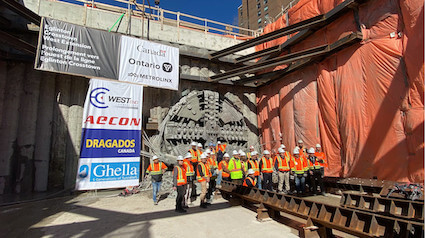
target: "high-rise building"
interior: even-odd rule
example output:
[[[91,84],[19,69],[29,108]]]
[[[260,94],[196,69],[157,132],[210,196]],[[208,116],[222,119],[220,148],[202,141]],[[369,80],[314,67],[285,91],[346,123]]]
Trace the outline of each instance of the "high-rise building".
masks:
[[[268,24],[275,21],[278,14],[280,14],[283,9],[287,7],[292,0],[242,0],[242,4],[238,8],[238,19],[239,27],[256,30],[260,28],[264,28]]]

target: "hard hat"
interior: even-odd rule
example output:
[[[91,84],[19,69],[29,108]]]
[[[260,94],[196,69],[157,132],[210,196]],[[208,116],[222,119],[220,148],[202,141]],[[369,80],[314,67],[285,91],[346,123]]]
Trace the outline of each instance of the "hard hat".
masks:
[[[155,155],[153,155],[152,160],[160,159],[159,158],[159,157]]]
[[[299,141],[298,139],[298,143],[302,143],[304,142],[300,139]]]
[[[217,141],[217,144],[221,144],[221,142],[219,141]]]
[[[255,174],[255,171],[252,169],[248,169],[248,171],[247,171],[249,175],[254,174]]]
[[[192,143],[191,141],[191,146],[197,146],[197,143],[193,141]]]
[[[226,152],[223,156],[223,158],[227,157],[225,158],[230,158],[229,154],[227,153]]]
[[[233,153],[231,154],[235,155],[239,155],[239,154],[237,150],[233,150]]]
[[[187,153],[184,158],[186,159],[187,158],[191,158],[193,156],[189,153]]]
[[[239,151],[240,156],[246,156],[246,153],[242,151],[240,153]]]
[[[211,142],[210,141],[209,146],[213,146],[213,143]]]
[[[198,143],[197,146],[198,147],[202,148],[202,144],[200,143]]]
[[[204,152],[203,154],[201,154],[200,158],[202,159],[206,159],[207,157]]]
[[[265,155],[270,155],[270,152],[268,150],[264,150],[263,153]]]
[[[254,146],[251,145],[249,148],[252,149],[254,149]]]
[[[211,154],[211,150],[209,149],[208,148],[205,152],[205,153],[210,154]]]
[[[244,151],[240,149],[238,151],[239,155],[240,154]]]
[[[252,153],[251,151],[251,156],[255,156],[259,153],[257,151],[253,151]]]
[[[278,150],[279,153],[284,153],[285,152],[284,149],[280,148]]]
[[[178,156],[177,159],[177,161],[183,161],[183,157],[182,156]]]
[[[315,152],[314,148],[312,147],[310,148],[309,148],[307,152],[310,154],[314,154]]]
[[[316,144],[316,148],[321,148],[321,145],[320,144]]]
[[[295,154],[299,154],[299,148],[296,147],[293,151],[294,156]]]
[[[280,148],[285,149],[286,149],[286,146],[283,144],[281,144]]]

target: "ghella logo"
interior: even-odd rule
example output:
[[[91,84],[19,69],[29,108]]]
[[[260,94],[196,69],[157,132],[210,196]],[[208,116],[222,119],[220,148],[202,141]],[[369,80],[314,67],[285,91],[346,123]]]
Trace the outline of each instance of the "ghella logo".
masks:
[[[114,105],[122,107],[131,107],[136,106],[140,103],[138,102],[140,101],[134,100],[130,97],[124,97],[120,96],[110,95],[110,90],[104,87],[94,88],[90,93],[90,103],[95,107],[102,109],[108,108],[110,106]]]

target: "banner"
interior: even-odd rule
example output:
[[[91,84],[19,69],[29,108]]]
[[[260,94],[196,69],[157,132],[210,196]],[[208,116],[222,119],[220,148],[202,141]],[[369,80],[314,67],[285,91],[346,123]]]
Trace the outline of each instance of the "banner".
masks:
[[[35,65],[35,69],[90,77],[94,77],[126,81],[149,86],[154,87],[178,90],[179,78],[179,49],[177,48],[152,42],[108,32],[84,27],[48,18],[43,18],[41,25]]]
[[[121,43],[120,64],[119,73],[119,80],[124,81],[128,81],[142,84],[154,87],[165,88],[174,90],[178,90],[179,76],[179,49],[174,47],[168,46],[125,36],[121,36]]]
[[[142,118],[142,109],[143,87],[140,85],[96,79],[92,79],[87,94],[84,107],[83,123],[82,128],[82,142],[76,182],[76,189],[81,190],[100,189],[132,186],[139,185],[140,153]]]
[[[35,63],[35,68],[37,69],[56,72],[60,72],[78,75],[116,79],[118,74],[117,58],[119,57],[119,53],[120,35],[103,31],[88,28],[52,19],[43,18],[37,50],[37,55]]]

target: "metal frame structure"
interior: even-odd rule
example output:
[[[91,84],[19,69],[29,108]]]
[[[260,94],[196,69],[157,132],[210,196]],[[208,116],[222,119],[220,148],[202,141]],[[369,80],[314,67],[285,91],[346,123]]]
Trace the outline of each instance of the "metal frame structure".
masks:
[[[418,237],[423,238],[424,234],[424,223],[420,222],[380,215],[360,210],[336,206],[307,200],[297,196],[286,195],[260,189],[244,187],[227,181],[222,181],[221,193],[253,203],[261,204],[260,208],[264,207],[272,212],[284,212],[307,220],[306,224],[306,228],[317,229],[321,237],[332,237],[332,229],[334,229],[360,237]],[[266,212],[263,208],[260,212]]]
[[[282,44],[275,46],[250,54],[236,58],[234,63],[241,63],[255,59],[260,59],[252,65],[240,67],[224,73],[210,77],[210,82],[215,82],[239,76],[240,80],[231,80],[235,84],[246,84],[254,82],[257,86],[267,84],[295,70],[322,59],[342,49],[362,40],[361,32],[354,32],[349,36],[339,40],[332,44],[312,48],[297,52],[288,52],[288,48],[302,41],[313,33],[331,23],[352,9],[356,18],[358,11],[358,6],[368,0],[346,0],[333,9],[326,13],[294,24],[244,42],[210,54],[210,59],[217,59],[240,51],[284,36],[298,32],[296,35],[290,38]],[[285,64],[289,65],[286,69],[263,73],[259,73],[260,71],[270,69],[279,65]],[[252,74],[257,72],[257,75],[246,77],[247,74]],[[356,20],[359,29],[359,22]],[[284,53],[288,54],[281,56]]]

